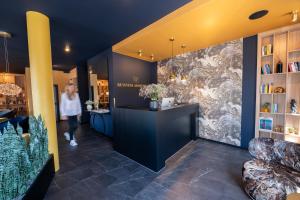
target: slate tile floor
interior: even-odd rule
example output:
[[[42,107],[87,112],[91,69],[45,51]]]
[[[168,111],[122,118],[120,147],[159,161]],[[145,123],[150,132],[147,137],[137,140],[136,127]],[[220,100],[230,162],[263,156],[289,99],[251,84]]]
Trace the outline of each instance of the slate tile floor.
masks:
[[[65,124],[59,124],[59,134],[60,170],[56,175],[49,189],[45,199],[50,200],[86,200],[106,199],[109,200],[197,200],[241,200],[248,199],[241,187],[241,170],[243,162],[249,159],[250,157],[247,151],[233,147],[199,139],[190,143],[168,160],[165,168],[158,173],[155,173],[127,158],[113,151],[112,142],[111,140],[90,129],[88,125],[81,126],[77,134],[77,139],[80,145],[74,149],[70,147],[63,137],[63,131],[66,129]]]

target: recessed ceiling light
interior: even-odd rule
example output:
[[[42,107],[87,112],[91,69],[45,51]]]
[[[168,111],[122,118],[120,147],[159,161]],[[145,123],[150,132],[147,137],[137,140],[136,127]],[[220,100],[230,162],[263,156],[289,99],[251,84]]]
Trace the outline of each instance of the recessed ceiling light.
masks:
[[[297,11],[293,11],[291,12],[292,18],[292,22],[297,22],[298,20],[298,11],[296,10]]]
[[[268,14],[269,11],[267,10],[262,10],[255,12],[251,14],[248,18],[251,20],[255,20],[263,17]]]
[[[68,53],[71,51],[70,45],[68,44],[66,44],[64,50],[67,54]]]
[[[141,57],[143,53],[142,50],[139,50],[138,53],[139,56]]]
[[[152,55],[150,57],[153,62],[154,59],[154,54],[150,54]]]

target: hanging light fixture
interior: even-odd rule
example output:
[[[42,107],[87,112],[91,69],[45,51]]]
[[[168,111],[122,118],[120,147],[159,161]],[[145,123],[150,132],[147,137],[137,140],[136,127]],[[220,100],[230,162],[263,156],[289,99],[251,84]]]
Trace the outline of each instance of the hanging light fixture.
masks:
[[[143,53],[144,52],[140,49],[138,52],[139,57],[142,57]]]
[[[15,84],[14,77],[14,75],[10,74],[9,73],[9,65],[8,56],[7,39],[12,37],[10,33],[6,32],[0,31],[0,37],[4,38],[3,39],[4,48],[5,66],[5,72],[0,74],[0,94],[7,96],[15,96],[19,95],[22,91],[22,88]]]
[[[296,11],[292,11],[291,14],[292,18],[292,22],[297,22],[298,20],[298,10],[294,10]]]
[[[153,60],[154,62],[154,54],[151,54],[150,58],[152,62]]]
[[[181,74],[181,79],[182,83],[186,83],[187,79],[187,76],[183,74]],[[181,46],[182,51],[182,55],[184,55],[186,46],[187,45],[183,44]]]
[[[169,77],[170,81],[175,81],[176,79],[176,75],[173,70],[173,63],[174,49],[174,43],[175,39],[176,38],[172,37],[168,40],[171,42],[172,46],[172,50],[171,65],[171,73]]]

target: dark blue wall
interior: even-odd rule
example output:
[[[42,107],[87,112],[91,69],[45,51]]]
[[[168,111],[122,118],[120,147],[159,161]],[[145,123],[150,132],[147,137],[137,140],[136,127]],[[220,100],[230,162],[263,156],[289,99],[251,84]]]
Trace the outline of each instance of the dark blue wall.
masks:
[[[250,140],[255,137],[255,126],[256,92],[256,87],[257,65],[257,35],[249,37],[243,39],[243,64],[242,99],[242,111],[241,144],[241,148],[247,148]]]
[[[126,56],[114,53],[112,55],[112,64],[113,68],[109,72],[109,76],[111,83],[110,87],[112,91],[111,100],[115,97],[116,106],[126,106],[130,105],[137,106],[147,106],[148,102],[138,95],[139,93],[139,88],[127,87],[118,87],[117,84],[120,83],[129,83],[144,84],[157,83],[157,62],[153,63],[144,61]],[[138,77],[138,81],[134,80],[134,77]]]
[[[78,91],[80,99],[82,106],[82,110],[81,123],[85,123],[89,121],[89,113],[85,111],[86,109],[86,107],[85,103],[89,98],[89,91],[86,89],[89,87],[88,78],[88,69],[87,62],[85,59],[84,61],[78,62],[76,66],[77,66],[77,75],[78,87]]]
[[[115,97],[116,106],[126,106],[130,105],[137,106],[147,106],[148,101],[138,95],[139,91],[139,88],[125,87],[118,87],[117,84],[119,83],[123,83],[148,84],[157,82],[157,63],[152,63],[133,58],[115,53],[113,53],[111,47],[92,58],[88,60],[88,64],[92,66],[95,70],[100,72],[100,68],[104,66],[108,69],[107,73],[109,82],[110,102],[110,107],[114,106],[113,101]],[[135,77],[138,77],[138,81],[132,79]]]
[[[88,60],[88,64],[92,69],[94,74],[97,74],[97,78],[100,79],[104,80],[108,80],[108,59],[110,54],[111,56],[111,49],[108,49],[108,50],[101,52],[103,53],[98,54],[90,59]]]

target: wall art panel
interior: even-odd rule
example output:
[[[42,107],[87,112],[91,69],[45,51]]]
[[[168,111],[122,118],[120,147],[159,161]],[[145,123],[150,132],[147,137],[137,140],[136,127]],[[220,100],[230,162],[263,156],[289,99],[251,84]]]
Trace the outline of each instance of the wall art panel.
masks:
[[[169,96],[174,96],[178,103],[199,103],[200,107],[199,130],[199,137],[239,146],[241,143],[241,115],[242,93],[242,80],[243,58],[243,40],[239,39],[219,45],[196,51],[182,54],[177,56],[172,59],[167,59],[158,63],[158,82],[166,84],[169,88]]]

